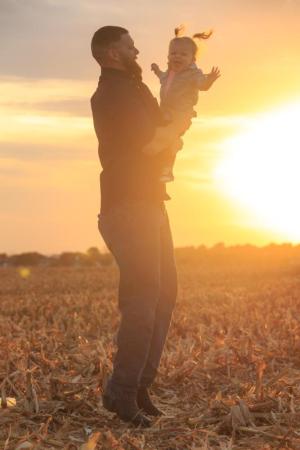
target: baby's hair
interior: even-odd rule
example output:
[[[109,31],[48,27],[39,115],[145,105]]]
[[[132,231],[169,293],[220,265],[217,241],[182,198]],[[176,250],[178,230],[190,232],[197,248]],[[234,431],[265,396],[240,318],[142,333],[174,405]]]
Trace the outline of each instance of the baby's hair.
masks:
[[[184,42],[190,44],[191,47],[194,55],[196,57],[198,51],[198,47],[196,41],[195,43],[195,39],[204,40],[209,39],[210,37],[213,33],[213,31],[211,30],[207,32],[197,33],[193,35],[193,37],[184,36],[183,34],[185,30],[185,26],[182,24],[175,28],[175,36],[176,37],[171,40],[170,44],[174,42]]]
[[[208,32],[197,33],[193,35],[193,38],[199,39],[203,39],[205,40],[209,38],[210,38],[213,33],[213,31],[211,30]]]
[[[205,32],[197,33],[193,35],[193,38],[200,39],[208,39],[213,33],[213,31],[211,30],[207,32]],[[183,33],[184,33],[186,28],[184,24],[182,24],[177,27],[176,27],[174,31],[175,33],[175,37],[183,37]]]
[[[180,25],[177,27],[176,27],[174,31],[175,31],[175,37],[179,37],[182,36],[185,30],[185,26],[186,25],[182,24]]]

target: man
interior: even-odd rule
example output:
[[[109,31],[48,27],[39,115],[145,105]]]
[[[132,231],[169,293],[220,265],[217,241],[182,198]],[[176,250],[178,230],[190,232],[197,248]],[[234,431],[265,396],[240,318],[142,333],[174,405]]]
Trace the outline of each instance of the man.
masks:
[[[119,291],[119,304],[121,319],[117,340],[117,350],[114,361],[113,372],[103,394],[103,406],[110,411],[116,412],[119,417],[136,425],[147,426],[151,423],[147,415],[161,415],[160,411],[153,405],[148,390],[155,377],[166,338],[177,293],[177,279],[171,232],[164,201],[169,199],[164,184],[158,180],[162,165],[159,155],[151,156],[143,153],[142,149],[153,138],[157,126],[162,124],[160,111],[156,100],[142,81],[140,67],[136,62],[138,52],[127,30],[117,26],[106,26],[96,31],[91,42],[92,54],[101,67],[101,74],[98,87],[91,100],[94,125],[99,143],[99,157],[103,169],[100,175],[101,205],[98,224],[101,235],[114,256],[120,270]]]

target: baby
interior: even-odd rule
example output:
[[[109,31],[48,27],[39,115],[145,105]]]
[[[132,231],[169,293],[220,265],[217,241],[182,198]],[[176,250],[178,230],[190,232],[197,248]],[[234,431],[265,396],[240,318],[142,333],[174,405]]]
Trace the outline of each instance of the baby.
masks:
[[[196,59],[198,48],[194,39],[207,39],[211,36],[212,32],[195,34],[192,38],[180,35],[182,28],[175,28],[175,38],[171,40],[169,47],[168,60],[168,68],[166,72],[161,71],[157,64],[153,63],[150,67],[160,80],[161,86],[160,95],[162,112],[165,119],[170,121],[169,125],[157,128],[155,136],[149,144],[145,147],[143,151],[148,154],[156,154],[163,150],[163,169],[160,178],[162,182],[174,181],[173,171],[173,167],[178,149],[178,139],[191,126],[191,119],[197,115],[194,107],[198,100],[198,91],[205,91],[209,89],[214,82],[220,75],[219,67],[213,67],[210,73],[205,74],[196,66]]]

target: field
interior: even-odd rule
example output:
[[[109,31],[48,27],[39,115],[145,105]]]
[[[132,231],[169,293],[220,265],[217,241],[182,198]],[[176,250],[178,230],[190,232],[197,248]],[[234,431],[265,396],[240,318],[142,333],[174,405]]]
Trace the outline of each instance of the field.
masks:
[[[155,421],[150,429],[142,430],[131,428],[101,406],[102,385],[110,371],[114,348],[114,337],[118,324],[116,290],[118,274],[114,263],[106,258],[105,263],[91,266],[37,267],[21,271],[14,267],[0,268],[0,397],[0,448],[8,450],[25,449],[66,449],[163,450],[300,449],[300,263],[299,252],[290,247],[244,248],[226,249],[221,246],[213,249],[183,249],[176,252],[179,280],[179,296],[158,376],[152,390],[153,398],[166,415]]]

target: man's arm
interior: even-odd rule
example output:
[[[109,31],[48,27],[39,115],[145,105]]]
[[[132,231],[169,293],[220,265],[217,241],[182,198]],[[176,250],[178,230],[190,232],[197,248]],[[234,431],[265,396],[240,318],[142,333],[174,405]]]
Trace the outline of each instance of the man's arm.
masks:
[[[96,92],[91,101],[95,131],[101,148],[109,149],[109,154],[119,155],[122,158],[131,156],[141,151],[142,147],[148,143],[152,138],[154,134],[156,126],[161,122],[161,112],[156,100],[144,84],[139,95],[143,94],[145,97],[143,102],[130,92],[122,89],[119,93],[116,88],[102,92]]]

